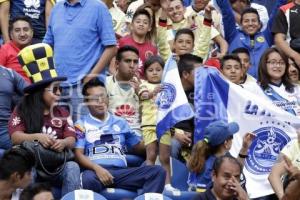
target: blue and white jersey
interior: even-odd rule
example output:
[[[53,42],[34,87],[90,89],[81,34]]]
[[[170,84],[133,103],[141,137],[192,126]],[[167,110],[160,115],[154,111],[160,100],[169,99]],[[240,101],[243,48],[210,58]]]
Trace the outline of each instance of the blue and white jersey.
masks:
[[[77,138],[76,148],[84,149],[85,155],[89,157],[91,161],[98,164],[102,166],[111,167],[127,167],[127,163],[125,157],[125,153],[126,148],[130,148],[140,142],[140,138],[134,134],[125,120],[119,117],[113,115],[109,113],[106,120],[102,121],[94,117],[90,114],[85,116],[81,120],[77,121],[75,126]]]
[[[300,90],[299,86],[295,86],[291,92],[286,91],[286,89],[285,85],[281,83],[282,84],[277,85],[273,84],[269,84],[269,87],[264,91],[267,96],[274,102],[272,103],[279,107],[294,115],[300,116]]]

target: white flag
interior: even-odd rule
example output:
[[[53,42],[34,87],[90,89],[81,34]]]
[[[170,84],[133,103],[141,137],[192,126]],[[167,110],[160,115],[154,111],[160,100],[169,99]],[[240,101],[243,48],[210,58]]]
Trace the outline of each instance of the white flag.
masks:
[[[270,99],[266,98],[258,85],[255,93],[250,92],[238,85],[232,83],[228,81],[222,76],[220,72],[213,68],[202,67],[196,71],[195,88],[195,112],[196,124],[195,141],[203,139],[203,131],[206,126],[213,121],[222,120],[229,122],[233,121],[238,123],[240,128],[239,133],[234,135],[233,145],[230,152],[233,156],[237,157],[242,145],[242,140],[245,133],[249,132],[253,132],[256,136],[248,152],[249,157],[245,161],[244,173],[246,177],[246,187],[250,198],[256,198],[274,193],[268,181],[268,176],[272,167],[276,161],[278,155],[282,149],[288,142],[297,137],[295,129],[291,125],[300,125],[300,118],[293,115],[274,105]]]

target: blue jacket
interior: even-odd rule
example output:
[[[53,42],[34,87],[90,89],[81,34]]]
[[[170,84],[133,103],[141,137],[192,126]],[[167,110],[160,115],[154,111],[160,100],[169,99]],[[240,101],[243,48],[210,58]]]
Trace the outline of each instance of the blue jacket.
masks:
[[[250,36],[243,31],[236,27],[236,25],[233,11],[230,4],[228,0],[216,0],[217,3],[221,10],[224,26],[225,38],[229,45],[229,52],[232,52],[234,49],[242,47],[248,49],[250,55],[251,67],[248,71],[248,73],[258,79],[258,67],[260,59],[262,55],[266,49],[273,45],[273,38],[271,30],[273,19],[277,12],[278,8],[282,5],[286,3],[286,0],[276,0],[276,7],[274,8],[269,20],[267,27],[263,32],[257,32],[254,36],[254,44],[251,45]]]

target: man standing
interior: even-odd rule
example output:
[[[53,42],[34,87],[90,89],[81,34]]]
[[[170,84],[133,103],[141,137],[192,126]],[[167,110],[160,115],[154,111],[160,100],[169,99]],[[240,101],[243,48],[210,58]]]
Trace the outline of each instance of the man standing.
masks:
[[[33,31],[31,21],[29,17],[25,16],[21,16],[14,18],[10,23],[9,29],[10,35],[10,36],[12,40],[0,47],[0,65],[2,65],[6,67],[14,70],[22,76],[26,81],[30,82],[29,78],[27,77],[25,72],[22,68],[17,58],[17,56],[21,49],[31,44],[33,35]]]
[[[127,164],[124,152],[126,148],[131,148],[140,153],[144,148],[140,138],[133,133],[125,120],[108,112],[108,96],[104,84],[98,78],[94,78],[86,83],[83,88],[83,94],[90,113],[75,123],[77,142],[75,149],[75,155],[80,165],[86,169],[82,175],[82,184],[83,188],[99,192],[106,187],[113,187],[131,190],[143,189],[142,193],[153,192],[161,193],[163,191],[166,174],[162,167],[158,166],[146,166],[127,168]]]
[[[80,80],[87,82],[91,77],[100,74],[105,75],[105,67],[110,61],[115,54],[116,48],[116,42],[111,15],[103,2],[95,0],[65,0],[57,3],[52,10],[47,31],[43,42],[51,45],[54,49],[54,58],[57,71],[59,75],[68,77],[68,82],[62,85],[63,87],[63,96],[70,95],[74,118],[79,116],[82,104],[83,98],[81,94],[81,87]],[[70,93],[70,88],[73,91]]]

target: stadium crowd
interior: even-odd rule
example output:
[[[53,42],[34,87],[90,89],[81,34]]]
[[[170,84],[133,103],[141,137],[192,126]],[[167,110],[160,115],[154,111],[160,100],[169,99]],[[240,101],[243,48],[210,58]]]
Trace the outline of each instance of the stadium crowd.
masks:
[[[0,0],[0,159],[0,200],[58,199],[70,192],[80,189],[88,189],[100,194],[107,188],[118,188],[139,193],[175,193],[181,191],[172,183],[172,159],[180,160],[189,172],[186,181],[189,191],[195,193],[194,199],[225,200],[250,200],[245,185],[247,178],[243,173],[244,163],[255,134],[250,132],[245,134],[240,145],[238,157],[233,157],[229,152],[232,145],[233,135],[239,131],[239,125],[234,122],[215,121],[208,125],[203,132],[204,140],[194,141],[195,122],[193,118],[178,123],[159,138],[156,133],[158,107],[155,99],[163,89],[163,75],[165,64],[169,58],[175,57],[182,87],[190,104],[194,106],[194,94],[195,84],[195,71],[203,66],[216,68],[230,82],[272,101],[275,105],[296,116],[300,116],[300,23],[300,0],[101,0]],[[300,200],[300,163],[299,132],[298,139],[293,140],[281,150],[268,179],[273,189],[273,194],[251,199],[260,200]],[[44,166],[39,165],[37,155],[26,150],[26,144],[34,141],[43,149],[59,154],[69,152],[74,156],[67,160],[62,168],[53,159],[52,168],[56,173],[45,173]],[[135,161],[128,160],[131,155]],[[285,181],[280,180],[287,174]]]

